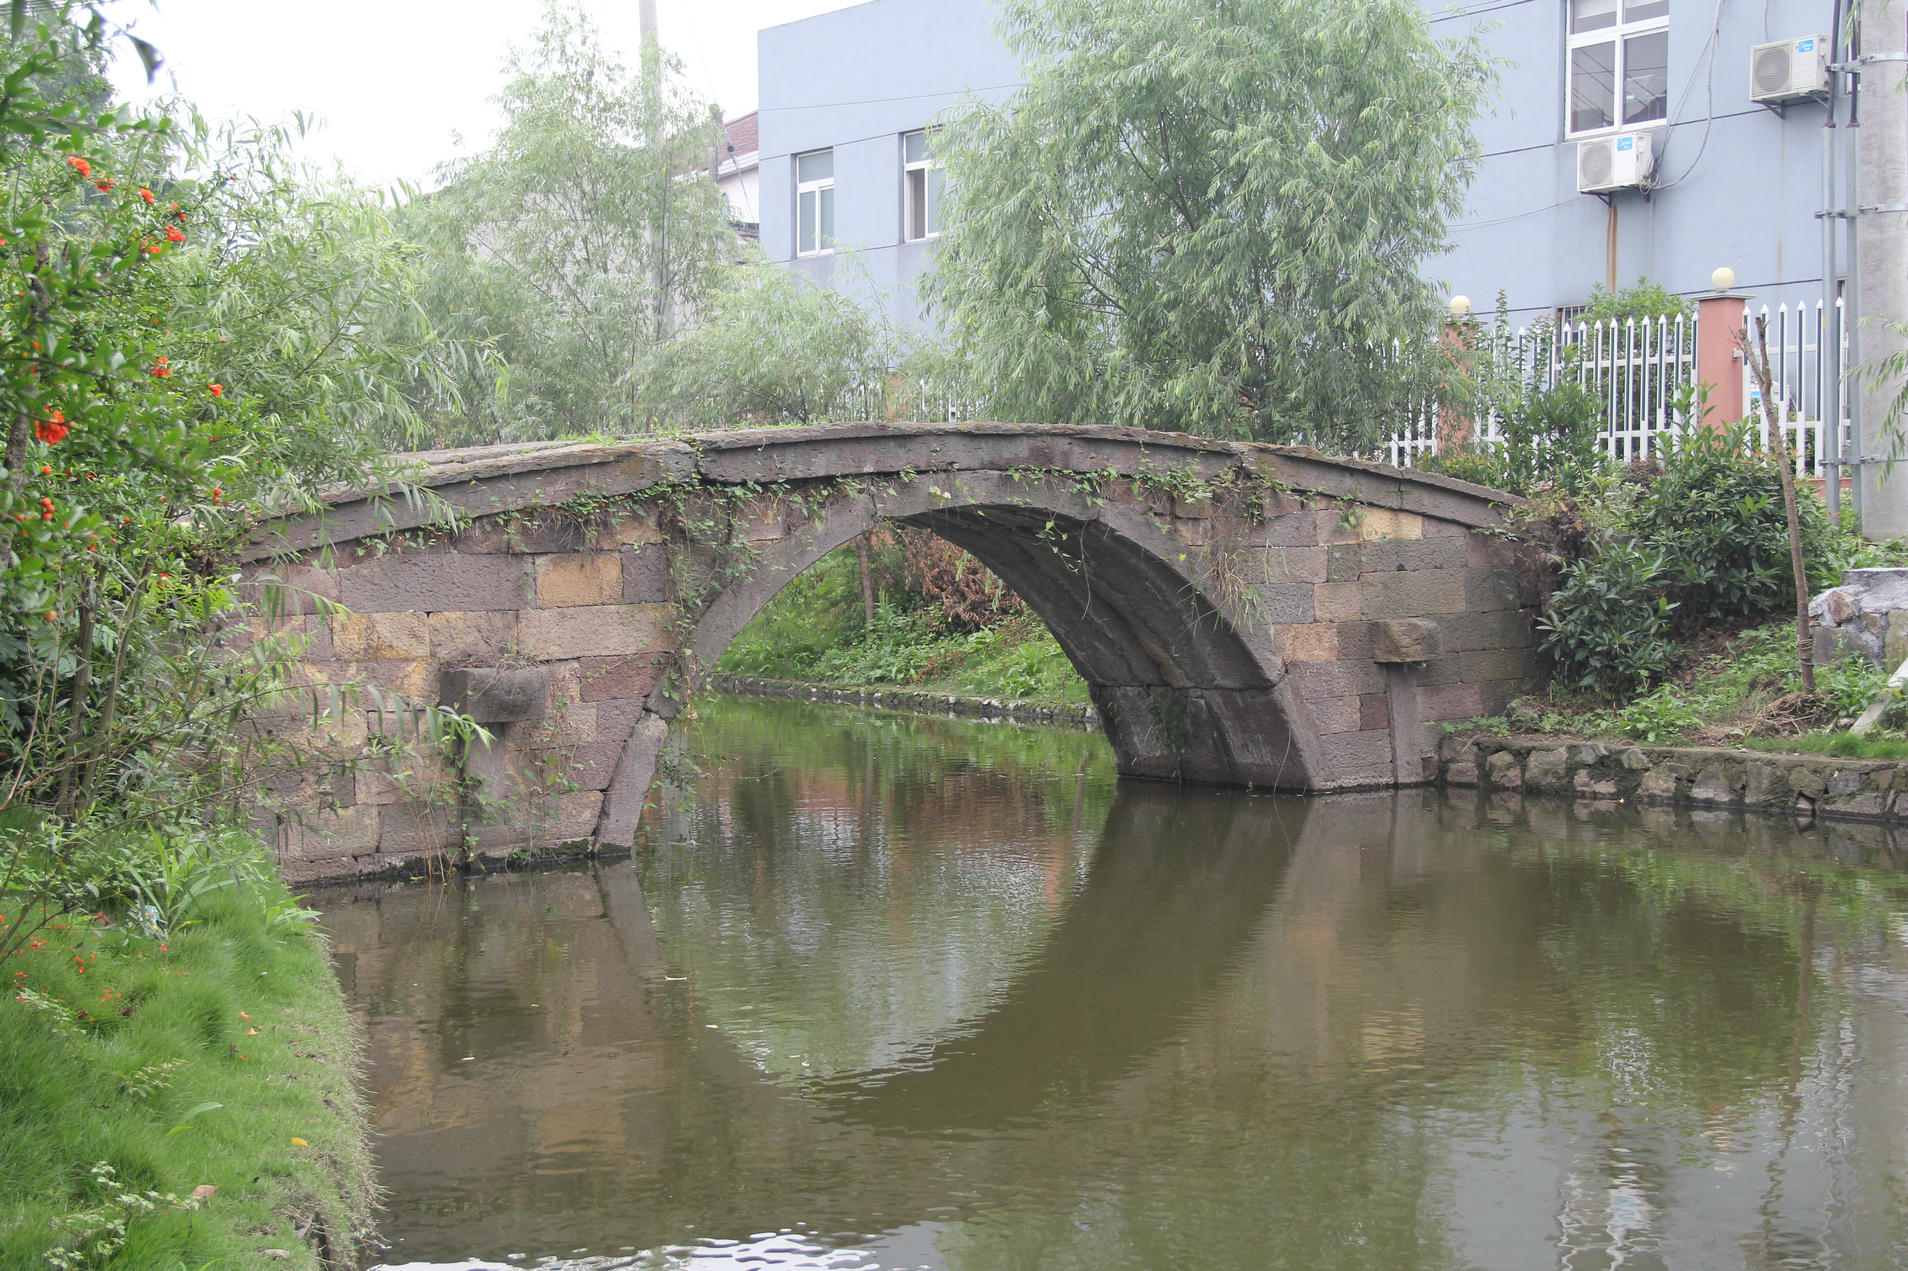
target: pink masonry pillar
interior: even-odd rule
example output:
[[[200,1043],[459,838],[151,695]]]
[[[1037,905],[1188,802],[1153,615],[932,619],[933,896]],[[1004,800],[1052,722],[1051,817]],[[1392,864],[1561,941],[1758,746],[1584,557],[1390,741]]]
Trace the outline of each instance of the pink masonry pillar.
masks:
[[[1473,321],[1467,318],[1456,318],[1445,323],[1440,343],[1454,379],[1470,377],[1470,354],[1475,346],[1476,334]],[[1436,428],[1439,452],[1447,454],[1470,440],[1474,430],[1470,417],[1446,406],[1440,406],[1437,411]]]
[[[1745,419],[1747,408],[1744,387],[1744,367],[1735,336],[1742,328],[1746,303],[1741,296],[1722,294],[1706,297],[1700,301],[1697,325],[1696,371],[1698,383],[1710,386],[1708,426],[1720,427]]]

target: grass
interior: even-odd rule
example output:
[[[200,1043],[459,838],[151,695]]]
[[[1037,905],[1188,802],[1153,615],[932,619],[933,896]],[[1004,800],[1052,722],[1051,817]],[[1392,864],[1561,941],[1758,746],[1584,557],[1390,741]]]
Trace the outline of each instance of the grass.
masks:
[[[1816,670],[1816,692],[1812,698],[1802,692],[1792,623],[1786,620],[1747,629],[1709,644],[1704,652],[1690,652],[1680,673],[1625,703],[1614,705],[1553,690],[1548,697],[1520,699],[1507,718],[1472,722],[1486,729],[1622,739],[1657,744],[1739,745],[1762,750],[1879,758],[1908,757],[1908,738],[1884,731],[1859,740],[1835,729],[1837,721],[1859,713],[1884,685],[1886,674],[1853,657]]]
[[[331,1244],[346,1267],[354,1239],[367,1231],[374,1197],[361,1103],[355,1090],[352,1031],[320,937],[279,883],[253,878],[200,897],[187,924],[162,934],[96,915],[53,917],[2,971],[13,991],[0,1000],[0,1268],[93,1267],[154,1271],[325,1266],[311,1246]],[[0,909],[9,924],[23,915]]]
[[[1022,701],[1085,703],[1088,689],[1044,625],[1030,614],[1019,614],[981,631],[949,630],[936,623],[934,611],[898,589],[882,594],[872,627],[867,624],[859,590],[858,564],[850,550],[833,553],[787,584],[733,641],[717,668],[728,673],[786,679],[837,687],[901,687]]]

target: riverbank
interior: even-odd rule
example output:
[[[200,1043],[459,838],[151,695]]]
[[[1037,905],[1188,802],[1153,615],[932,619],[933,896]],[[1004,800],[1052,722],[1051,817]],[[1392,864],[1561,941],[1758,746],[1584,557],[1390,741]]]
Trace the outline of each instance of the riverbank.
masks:
[[[1899,823],[1908,818],[1908,801],[1899,797],[1908,787],[1908,762],[1733,748],[1631,744],[1547,736],[1503,736],[1473,731],[1447,735],[1438,749],[1436,780],[1441,785],[1520,795],[1526,793],[1591,800],[1702,809],[1739,809],[1802,819],[1823,818]]]
[[[1065,726],[1094,731],[1100,730],[1100,718],[1091,704],[970,696],[923,689],[867,687],[837,687],[796,680],[719,673],[710,679],[711,689],[736,696],[828,702],[874,709],[898,710],[947,717]]]
[[[4,968],[12,995],[0,1012],[0,1266],[203,1270],[275,1267],[346,1271],[358,1267],[357,1242],[369,1235],[376,1194],[364,1107],[356,1082],[359,1044],[327,957],[326,941],[280,883],[256,877],[211,883],[176,929],[164,933],[85,913],[51,918]]]

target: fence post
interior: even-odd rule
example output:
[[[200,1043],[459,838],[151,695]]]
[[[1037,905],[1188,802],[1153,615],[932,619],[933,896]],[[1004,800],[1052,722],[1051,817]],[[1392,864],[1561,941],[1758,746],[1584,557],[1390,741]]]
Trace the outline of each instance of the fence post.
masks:
[[[1709,385],[1712,426],[1732,424],[1745,418],[1744,370],[1734,336],[1743,329],[1745,302],[1740,296],[1722,294],[1704,297],[1699,301],[1696,333],[1697,383]]]

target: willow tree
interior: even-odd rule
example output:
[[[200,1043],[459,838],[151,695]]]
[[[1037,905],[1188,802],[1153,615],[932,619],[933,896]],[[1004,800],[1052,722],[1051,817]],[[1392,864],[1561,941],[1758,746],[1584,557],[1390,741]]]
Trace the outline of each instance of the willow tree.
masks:
[[[1476,39],[1434,40],[1415,0],[1007,0],[1001,33],[1024,62],[1026,86],[1003,107],[979,106],[948,125],[934,140],[946,168],[951,205],[927,297],[993,415],[1031,420],[1123,423],[1354,448],[1377,438],[1388,414],[1436,381],[1425,365],[1437,326],[1434,293],[1418,270],[1446,247],[1445,219],[1459,210],[1479,153],[1470,128],[1493,72]]]
[[[699,308],[734,261],[738,245],[712,172],[720,121],[683,87],[676,63],[652,44],[633,73],[605,49],[596,30],[580,10],[550,3],[530,50],[513,55],[509,82],[499,96],[504,124],[488,150],[441,169],[442,188],[410,206],[405,226],[425,252],[426,310],[446,335],[486,347],[492,356],[467,360],[456,401],[442,412],[444,443],[645,429],[652,415],[639,369]]]

